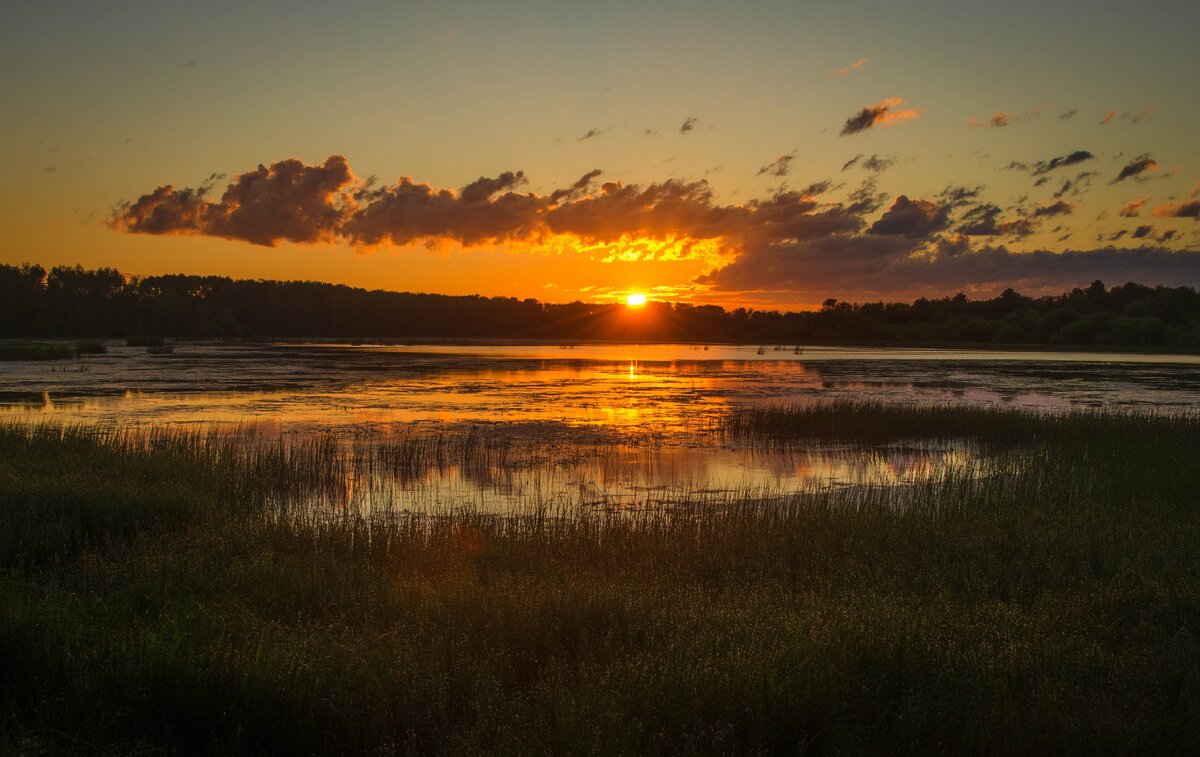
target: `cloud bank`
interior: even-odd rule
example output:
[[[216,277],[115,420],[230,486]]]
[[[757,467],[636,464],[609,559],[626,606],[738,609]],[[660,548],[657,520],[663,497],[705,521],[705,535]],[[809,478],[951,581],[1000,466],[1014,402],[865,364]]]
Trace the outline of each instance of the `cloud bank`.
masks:
[[[1171,250],[1161,245],[1177,238],[1173,231],[1156,237],[1143,223],[1108,238],[1128,235],[1159,246],[1122,249],[1016,252],[999,243],[1005,239],[1020,239],[1075,212],[1076,206],[1063,200],[1028,208],[1005,209],[980,199],[980,188],[951,186],[933,197],[898,196],[892,201],[876,190],[872,177],[839,201],[822,197],[833,188],[828,180],[739,204],[718,203],[707,181],[671,180],[640,185],[601,180],[600,170],[590,171],[569,185],[543,193],[523,191],[527,179],[520,170],[477,179],[456,190],[434,187],[406,177],[382,187],[355,177],[345,157],[335,155],[316,165],[290,158],[234,176],[216,196],[215,178],[195,189],[163,185],[116,209],[108,225],[117,230],[137,234],[210,236],[268,246],[336,242],[362,248],[453,242],[466,246],[508,244],[537,245],[565,235],[593,245],[643,239],[680,242],[685,257],[695,242],[708,242],[722,253],[694,283],[719,291],[789,291],[831,295],[978,290],[1004,285],[1051,292],[1100,278],[1106,281],[1195,286],[1200,282],[1200,250]],[[1196,219],[1200,214],[1200,200],[1163,204],[1154,216]],[[1038,165],[1069,165],[1086,159],[1077,152]],[[1121,173],[1147,171],[1148,156],[1140,156]],[[1134,218],[1145,201],[1132,201],[1120,215]],[[789,160],[767,165],[782,170]]]

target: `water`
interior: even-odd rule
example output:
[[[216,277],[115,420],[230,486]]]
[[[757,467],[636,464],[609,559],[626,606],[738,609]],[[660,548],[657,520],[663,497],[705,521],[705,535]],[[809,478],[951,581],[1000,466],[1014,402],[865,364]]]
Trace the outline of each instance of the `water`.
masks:
[[[955,403],[1059,410],[1078,406],[1200,410],[1200,357],[1182,356],[918,349],[813,348],[788,345],[406,345],[402,346],[178,344],[172,355],[150,355],[143,349],[110,342],[107,353],[71,361],[0,363],[0,419],[149,427],[168,425],[201,426],[281,440],[330,434],[349,446],[386,441],[395,435],[461,433],[482,427],[503,433],[526,453],[484,465],[447,461],[410,476],[372,474],[347,482],[343,498],[357,506],[401,508],[469,501],[490,509],[505,509],[547,498],[568,497],[578,502],[625,506],[692,493],[755,491],[787,492],[816,486],[898,485],[974,465],[982,453],[964,440],[919,440],[878,448],[809,447],[784,454],[734,448],[706,434],[722,416],[738,406],[852,399],[905,403]]]

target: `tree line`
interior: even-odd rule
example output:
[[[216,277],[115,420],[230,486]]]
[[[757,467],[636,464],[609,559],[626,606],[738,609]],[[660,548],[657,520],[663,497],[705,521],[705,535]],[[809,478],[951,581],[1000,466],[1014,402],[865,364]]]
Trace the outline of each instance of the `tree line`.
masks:
[[[851,303],[828,299],[817,311],[785,312],[654,301],[636,311],[621,305],[576,302],[557,304],[507,297],[457,296],[380,291],[309,281],[235,280],[227,277],[180,275],[129,277],[112,268],[17,266],[0,264],[0,338],[101,338],[154,336],[184,338],[528,338],[807,343],[885,343],[1094,345],[1143,346],[1200,352],[1200,296],[1192,287],[1153,287],[1132,283],[1108,287],[1101,281],[1054,296],[1028,297],[1009,289],[995,298],[973,300],[964,295],[902,303]]]

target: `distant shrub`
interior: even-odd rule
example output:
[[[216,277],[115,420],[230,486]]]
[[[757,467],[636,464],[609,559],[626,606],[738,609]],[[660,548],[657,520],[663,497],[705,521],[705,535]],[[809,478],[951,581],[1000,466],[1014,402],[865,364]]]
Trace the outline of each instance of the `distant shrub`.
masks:
[[[107,352],[107,347],[102,341],[79,341],[75,347],[75,354],[79,355],[90,354],[103,354]]]

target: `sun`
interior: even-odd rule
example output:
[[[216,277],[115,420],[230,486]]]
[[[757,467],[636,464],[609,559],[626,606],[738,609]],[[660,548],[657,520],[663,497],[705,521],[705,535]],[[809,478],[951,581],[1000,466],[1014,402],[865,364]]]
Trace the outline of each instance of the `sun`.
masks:
[[[644,306],[647,301],[646,295],[641,293],[634,293],[628,295],[626,298],[626,304],[632,308],[638,308]]]

